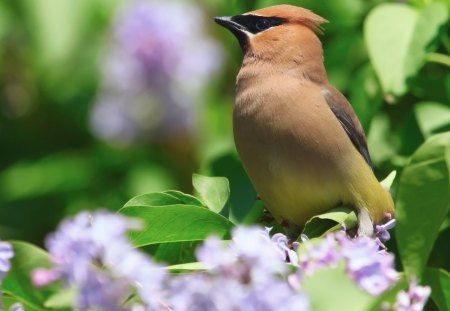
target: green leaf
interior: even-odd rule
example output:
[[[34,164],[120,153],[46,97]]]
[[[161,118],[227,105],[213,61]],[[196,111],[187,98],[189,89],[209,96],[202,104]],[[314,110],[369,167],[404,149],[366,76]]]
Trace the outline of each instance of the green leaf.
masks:
[[[62,290],[54,294],[48,298],[44,304],[46,308],[57,309],[68,309],[74,305],[74,303],[76,296],[76,292],[74,288],[63,288]]]
[[[448,212],[450,200],[449,188],[450,132],[446,132],[432,137],[420,146],[404,169],[400,178],[396,201],[396,236],[401,257],[407,276],[415,275],[420,278],[422,274],[440,228]]]
[[[12,15],[10,11],[11,11],[9,7],[6,3],[2,2],[1,4],[0,2],[0,40],[4,40],[7,34],[11,31],[10,29],[13,24],[11,18],[12,20]],[[1,65],[4,60],[1,60],[0,63]]]
[[[384,187],[382,188],[386,189],[388,192],[392,186],[393,183],[397,174],[397,172],[396,171],[392,171],[384,180],[379,183]]]
[[[364,129],[367,131],[372,120],[382,106],[382,92],[381,87],[373,68],[370,63],[368,63],[352,75],[350,82],[350,90],[349,99]],[[344,69],[348,72],[348,69]]]
[[[227,215],[230,220],[236,223],[241,223],[246,221],[245,219],[251,211],[257,195],[250,180],[245,171],[234,147],[228,146],[223,150],[221,150],[210,155],[205,161],[203,170],[201,171],[203,175],[212,176],[222,176],[228,179],[230,187],[230,196],[225,209],[221,214],[223,215]]]
[[[310,298],[311,310],[318,311],[340,310],[353,311],[367,311],[375,303],[376,298],[362,291],[347,275],[342,265],[335,268],[323,268],[316,271],[313,275],[305,277],[302,283],[305,292],[308,296]]]
[[[429,285],[432,289],[431,293],[431,297],[441,311],[450,311],[450,275],[448,272],[441,269],[431,268],[426,268],[424,276],[424,284]]]
[[[415,76],[426,60],[427,53],[434,49],[433,41],[439,34],[439,29],[446,21],[448,17],[448,10],[442,3],[434,2],[422,8],[414,8],[405,4],[395,3],[387,3],[381,4],[371,11],[365,21],[364,30],[365,39],[371,61],[378,76],[385,93],[396,96],[402,96],[408,89],[407,82],[409,78]]]
[[[9,167],[0,173],[0,196],[2,200],[21,200],[58,193],[66,193],[88,189],[95,171],[94,164],[91,159],[83,154],[71,153],[60,153],[53,154],[42,159],[28,162],[19,162]]]
[[[193,174],[193,184],[194,188],[197,192],[200,198],[206,205],[209,209],[217,213],[221,212],[225,206],[229,198],[230,194],[230,189],[228,179],[224,177],[210,177],[197,174]]]
[[[12,267],[11,271],[8,272],[3,282],[3,292],[32,307],[38,309],[44,309],[44,304],[47,299],[56,292],[56,285],[47,286],[38,290],[32,285],[30,275],[33,270],[37,268],[47,268],[51,267],[48,253],[41,249],[31,244],[25,242],[13,241],[12,243],[15,254],[11,261]]]
[[[185,204],[182,200],[168,193],[161,193],[158,192],[154,193],[150,193],[137,196],[131,199],[126,203],[125,203],[124,207],[131,206],[165,206],[170,205]]]
[[[228,238],[233,224],[228,220],[222,216],[202,207],[187,205],[172,205],[168,206],[126,206],[118,212],[127,216],[141,219],[144,223],[144,227],[142,231],[129,232],[130,238],[134,245],[141,247],[147,245],[162,243],[203,240],[209,235],[214,234],[221,238]]]
[[[176,242],[156,244],[152,244],[148,246],[143,247],[143,251],[149,253],[155,261],[161,262],[167,265],[171,265],[182,264],[191,262],[196,261],[195,251],[198,246],[202,241],[189,241],[185,242]]]
[[[369,146],[371,146],[371,153],[372,161],[377,164],[380,164],[387,161],[390,161],[396,156],[398,147],[397,137],[391,134],[393,131],[391,125],[389,117],[386,113],[380,111],[372,120],[371,125],[368,133],[367,140]]]
[[[450,107],[444,104],[432,102],[422,102],[414,105],[414,111],[418,124],[423,135],[427,138],[431,136],[432,134],[436,134],[437,132],[450,129]]]
[[[23,7],[25,15],[25,20],[28,24],[32,38],[36,48],[36,58],[47,65],[55,64],[68,59],[78,43],[82,38],[83,31],[88,24],[86,19],[89,17],[89,1],[85,0],[78,1],[62,0],[36,0],[30,1],[24,0],[20,2]]]
[[[138,163],[141,161],[137,160],[136,163],[127,167],[127,175],[124,181],[124,188],[126,189],[128,197],[133,197],[141,194],[155,192],[164,192],[165,190],[174,188],[176,184],[167,167],[162,166],[155,163],[150,162]]]
[[[164,193],[168,194],[180,200],[183,204],[192,205],[196,206],[205,207],[203,203],[200,200],[193,196],[186,194],[182,192],[173,190],[168,190],[170,191],[164,191]]]
[[[356,226],[357,222],[357,217],[355,213],[351,208],[345,207],[338,207],[333,209],[326,213],[312,217],[305,225],[303,232],[309,238],[321,237],[332,231],[339,230],[345,223],[346,228],[350,229]]]

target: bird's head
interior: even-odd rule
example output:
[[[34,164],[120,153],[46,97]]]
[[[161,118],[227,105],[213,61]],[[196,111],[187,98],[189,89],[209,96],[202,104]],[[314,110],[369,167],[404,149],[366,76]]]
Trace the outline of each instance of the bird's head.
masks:
[[[232,32],[237,38],[242,49],[245,55],[249,53],[256,56],[261,59],[270,59],[285,54],[294,52],[292,49],[304,56],[313,53],[322,55],[321,43],[315,34],[321,31],[321,24],[327,22],[325,19],[304,8],[288,5],[278,5],[238,15],[227,17],[216,17],[215,21]]]

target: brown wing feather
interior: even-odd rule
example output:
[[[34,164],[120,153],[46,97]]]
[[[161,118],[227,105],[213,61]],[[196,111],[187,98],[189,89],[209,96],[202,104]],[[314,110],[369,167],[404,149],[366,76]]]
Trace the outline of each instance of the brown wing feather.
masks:
[[[322,89],[322,94],[330,108],[339,121],[355,147],[363,157],[369,166],[373,169],[373,165],[371,159],[368,149],[363,129],[359,121],[350,104],[342,94],[332,86],[327,86]]]

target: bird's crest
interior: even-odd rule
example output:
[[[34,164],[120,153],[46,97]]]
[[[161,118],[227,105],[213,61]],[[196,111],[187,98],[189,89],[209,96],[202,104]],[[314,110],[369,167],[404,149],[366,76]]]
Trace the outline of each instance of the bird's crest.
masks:
[[[288,23],[295,24],[300,24],[304,25],[309,28],[315,32],[321,33],[324,29],[320,25],[329,21],[307,9],[295,6],[289,5],[277,5],[246,13],[249,14],[270,17],[277,17],[285,19]]]

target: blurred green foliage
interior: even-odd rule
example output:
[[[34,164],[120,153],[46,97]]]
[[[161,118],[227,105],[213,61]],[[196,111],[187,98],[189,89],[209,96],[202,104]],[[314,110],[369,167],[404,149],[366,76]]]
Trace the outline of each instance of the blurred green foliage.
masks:
[[[399,217],[409,220],[400,224],[398,230],[410,232],[412,223],[419,228],[418,235],[391,242],[391,249],[401,248],[405,256],[420,249],[423,255],[418,262],[406,262],[407,268],[423,273],[427,261],[435,267],[450,269],[448,195],[449,141],[442,135],[438,144],[416,150],[432,135],[450,130],[450,65],[449,0],[418,0],[389,2],[380,0],[301,1],[275,0],[207,0],[192,2],[202,6],[208,19],[207,31],[223,44],[227,57],[220,76],[213,78],[200,99],[205,104],[199,113],[200,131],[195,134],[125,145],[102,141],[92,134],[89,127],[89,116],[101,85],[101,62],[110,45],[115,17],[125,1],[113,0],[17,0],[0,2],[0,210],[0,238],[5,239],[22,239],[41,245],[44,237],[65,216],[86,209],[106,208],[118,211],[129,198],[140,194],[175,189],[192,194],[191,175],[196,172],[210,176],[224,176],[220,188],[225,192],[210,196],[215,183],[198,177],[194,182],[195,190],[208,207],[237,223],[256,219],[249,212],[254,204],[256,195],[241,165],[232,142],[231,117],[235,76],[239,68],[242,56],[234,37],[214,25],[212,17],[218,15],[233,15],[269,5],[288,3],[308,8],[330,21],[321,37],[325,53],[325,63],[330,81],[349,98],[365,129],[377,176],[381,180],[393,170],[398,171],[392,190],[400,206]],[[413,166],[424,152],[436,160],[436,168]],[[183,202],[196,212],[207,213],[195,204]],[[413,245],[411,239],[420,239],[423,233],[427,237],[422,244]],[[217,215],[226,236],[227,220]],[[439,279],[436,271],[427,271],[428,279]],[[188,242],[196,241],[206,233],[207,229]],[[422,226],[429,214],[434,220]],[[184,244],[175,247],[181,252]]]

